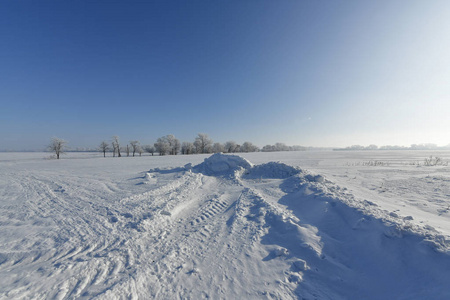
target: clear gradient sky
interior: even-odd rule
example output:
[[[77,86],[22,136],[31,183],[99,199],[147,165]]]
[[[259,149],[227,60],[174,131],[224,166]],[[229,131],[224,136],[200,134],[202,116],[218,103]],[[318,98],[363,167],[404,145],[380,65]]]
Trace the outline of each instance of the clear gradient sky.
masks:
[[[445,145],[450,143],[450,1],[381,0],[373,1],[264,1],[90,1],[5,0],[0,2],[0,149],[22,150],[43,149],[53,136],[67,139],[71,147],[93,147],[117,134],[124,143],[137,138],[143,144],[152,143],[159,137],[172,133],[182,141],[192,141],[198,132],[207,132],[214,141],[234,140],[239,143],[248,140],[259,146],[281,142],[292,145],[341,147],[354,144],[407,145],[414,143],[433,143]]]

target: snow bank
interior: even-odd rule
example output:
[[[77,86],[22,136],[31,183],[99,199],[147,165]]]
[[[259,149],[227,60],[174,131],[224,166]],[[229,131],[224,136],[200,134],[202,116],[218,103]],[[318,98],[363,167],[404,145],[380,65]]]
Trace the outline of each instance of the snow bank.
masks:
[[[376,217],[365,214],[363,207],[357,209],[349,205],[354,201],[353,196],[335,187],[333,183],[325,182],[314,176],[297,175],[284,181],[279,187],[287,193],[278,202],[288,208],[299,221],[296,225],[310,234],[285,237],[285,231],[279,229],[283,223],[286,227],[291,222],[281,222],[276,219],[266,219],[269,230],[268,235],[263,238],[263,242],[285,248],[295,261],[294,270],[309,266],[310,270],[305,271],[297,291],[303,296],[316,293],[315,287],[319,282],[322,287],[319,298],[326,299],[326,295],[333,295],[332,299],[448,299],[450,292],[449,288],[443,288],[450,277],[447,271],[450,266],[450,257],[444,253],[436,251],[435,240],[430,241],[420,232],[414,232],[405,228],[398,224],[389,222],[380,215]],[[311,246],[310,252],[305,251],[304,244]],[[315,235],[310,229],[315,228]],[[299,259],[306,263],[297,262]]]
[[[293,286],[295,293],[299,298],[318,299],[449,299],[450,288],[444,287],[450,278],[450,256],[436,248],[437,239],[386,220],[387,214],[368,215],[365,206],[373,206],[368,202],[359,203],[359,207],[351,206],[357,202],[351,194],[319,175],[301,173],[279,180],[262,182],[241,178],[247,189],[240,201],[240,207],[247,207],[248,215],[242,214],[248,220],[256,222],[267,231],[261,237],[261,244],[266,245],[268,253],[264,261],[286,265],[284,282]],[[254,218],[259,207],[264,207],[264,218]],[[277,169],[279,164],[266,164],[264,174],[268,175],[272,172],[267,166],[272,166]],[[280,195],[278,188],[285,193],[282,197],[272,201],[273,195]],[[247,176],[251,177],[252,168]]]
[[[217,155],[204,161],[210,163],[207,174],[211,176],[221,175],[225,173],[239,176],[238,183],[246,187],[236,203],[235,215],[231,219],[230,226],[242,223],[260,233],[261,244],[266,246],[267,254],[263,261],[286,265],[284,282],[292,285],[297,296],[339,299],[384,299],[388,298],[403,299],[417,299],[429,297],[436,299],[446,299],[450,294],[449,288],[440,289],[450,278],[446,271],[450,266],[450,257],[444,252],[446,240],[440,241],[438,235],[430,235],[411,227],[407,219],[381,209],[369,201],[359,201],[347,190],[327,180],[321,175],[312,174],[279,162],[271,162],[253,166],[245,160],[235,156]],[[252,180],[259,178],[274,179],[263,182]],[[320,285],[320,293],[316,290]]]

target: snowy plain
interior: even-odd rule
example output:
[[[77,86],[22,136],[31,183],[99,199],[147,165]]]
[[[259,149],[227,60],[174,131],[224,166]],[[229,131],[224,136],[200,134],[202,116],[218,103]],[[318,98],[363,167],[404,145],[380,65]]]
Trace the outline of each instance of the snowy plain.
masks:
[[[0,299],[450,299],[450,166],[423,166],[424,159],[432,155],[450,161],[450,151],[368,151],[248,153],[236,155],[149,156],[113,158],[94,153],[69,153],[60,160],[49,159],[50,153],[0,153]]]

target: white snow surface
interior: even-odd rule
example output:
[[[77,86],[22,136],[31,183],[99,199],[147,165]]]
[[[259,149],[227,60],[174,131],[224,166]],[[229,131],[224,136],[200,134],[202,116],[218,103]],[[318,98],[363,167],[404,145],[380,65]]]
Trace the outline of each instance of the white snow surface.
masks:
[[[423,166],[423,160],[431,155],[449,159],[450,152],[424,151],[362,151],[358,152],[303,152],[196,155],[188,156],[104,158],[97,154],[69,153],[60,160],[48,159],[49,153],[0,153],[0,299],[390,299],[450,299],[450,166]]]

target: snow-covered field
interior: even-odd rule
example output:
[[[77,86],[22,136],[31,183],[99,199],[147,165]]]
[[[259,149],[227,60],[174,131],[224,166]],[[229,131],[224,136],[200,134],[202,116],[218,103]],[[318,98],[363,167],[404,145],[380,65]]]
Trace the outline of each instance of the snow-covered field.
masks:
[[[104,158],[92,153],[67,154],[60,160],[48,159],[49,153],[0,153],[0,299],[328,299],[450,299],[450,166],[423,166],[423,160],[431,155],[450,160],[450,152],[426,151],[364,151],[360,152],[311,152],[249,153],[238,156],[216,155]]]

